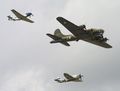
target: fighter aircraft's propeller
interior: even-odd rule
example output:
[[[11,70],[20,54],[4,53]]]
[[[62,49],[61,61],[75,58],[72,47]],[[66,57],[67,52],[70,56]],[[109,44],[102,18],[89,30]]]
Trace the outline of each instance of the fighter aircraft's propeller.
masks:
[[[78,75],[80,79],[81,78],[84,76],[81,74]]]

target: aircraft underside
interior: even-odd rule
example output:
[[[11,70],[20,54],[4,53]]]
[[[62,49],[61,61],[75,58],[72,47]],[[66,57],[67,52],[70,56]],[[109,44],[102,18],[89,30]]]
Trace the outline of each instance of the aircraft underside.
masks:
[[[76,25],[62,17],[57,17],[56,19],[68,30],[72,33],[72,37],[71,35],[65,35],[61,33],[60,29],[56,29],[54,33],[54,35],[48,33],[47,36],[48,36],[54,40],[49,43],[61,43],[66,46],[70,46],[70,44],[66,42],[73,41],[77,41],[82,40],[86,42],[91,43],[95,45],[100,46],[106,48],[112,48],[112,46],[107,43],[107,40],[109,40],[105,37],[103,37],[104,31],[103,29],[95,29],[97,28],[86,29],[85,25],[83,26],[84,25],[78,26]]]
[[[69,42],[72,41],[85,40],[83,39],[87,40],[85,39],[94,41],[99,42],[105,42],[109,39],[98,36],[90,36],[86,35],[78,38],[74,37],[70,37],[66,38],[68,37],[63,37],[58,40],[54,40],[50,42],[52,43],[56,43],[60,42],[65,41]]]

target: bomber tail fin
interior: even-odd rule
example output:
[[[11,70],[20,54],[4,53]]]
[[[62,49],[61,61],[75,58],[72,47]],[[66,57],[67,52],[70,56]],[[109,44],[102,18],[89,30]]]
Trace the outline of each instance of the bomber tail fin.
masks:
[[[61,32],[60,29],[56,29],[54,33],[55,36],[59,37],[63,37],[64,36]]]

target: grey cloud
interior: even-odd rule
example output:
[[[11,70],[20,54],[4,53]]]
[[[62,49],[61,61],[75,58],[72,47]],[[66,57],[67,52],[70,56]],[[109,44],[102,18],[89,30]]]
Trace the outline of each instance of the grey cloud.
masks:
[[[11,0],[13,1],[3,1],[3,4],[0,6],[5,9],[1,14],[1,19],[4,19],[1,22],[0,39],[1,43],[0,48],[1,52],[0,53],[1,57],[0,58],[0,90],[3,91],[10,91],[8,90],[15,91],[46,91],[50,90],[57,91],[81,91],[79,90],[86,91],[112,91],[114,90],[119,91],[119,86],[120,82],[119,81],[120,77],[119,66],[120,64],[119,59],[120,59],[119,54],[120,53],[119,46],[119,29],[120,31],[119,22],[119,1],[117,0],[112,1],[106,0],[94,0],[90,1],[86,0],[65,0],[67,1],[62,0],[58,1],[58,0],[44,0],[28,1],[20,0],[22,1],[17,1]],[[105,29],[105,36],[107,36],[111,39],[108,42],[113,45],[113,49],[107,49],[101,48],[96,46],[82,41],[76,42],[71,42],[71,47],[66,47],[60,44],[56,44],[52,45],[48,43],[51,39],[44,35],[49,32],[53,33],[56,28],[60,28],[62,32],[66,33],[70,33],[60,24],[54,19],[58,16],[62,16],[79,25],[85,23],[88,28],[93,27],[101,28]],[[34,14],[33,20],[35,20],[35,24],[30,24],[22,21],[18,22],[7,21],[6,15],[11,14],[10,10],[12,7],[23,13],[27,11],[32,11]],[[71,83],[59,84],[54,82],[54,78],[59,77],[57,76],[63,77],[62,72],[67,72],[71,74],[77,74],[82,73],[84,76],[84,83]]]

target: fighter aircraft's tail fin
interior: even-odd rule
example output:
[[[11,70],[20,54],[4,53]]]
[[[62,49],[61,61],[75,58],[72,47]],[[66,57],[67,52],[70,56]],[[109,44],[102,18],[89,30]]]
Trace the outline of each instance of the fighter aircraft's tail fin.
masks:
[[[59,37],[63,37],[64,36],[61,32],[60,29],[56,29],[54,33],[55,36]]]
[[[11,17],[10,15],[6,17],[8,17],[8,20],[13,20],[14,21],[16,20],[12,18],[14,17]]]
[[[58,83],[62,83],[67,81],[65,80],[60,80],[60,78],[58,78],[53,81],[57,81]]]

